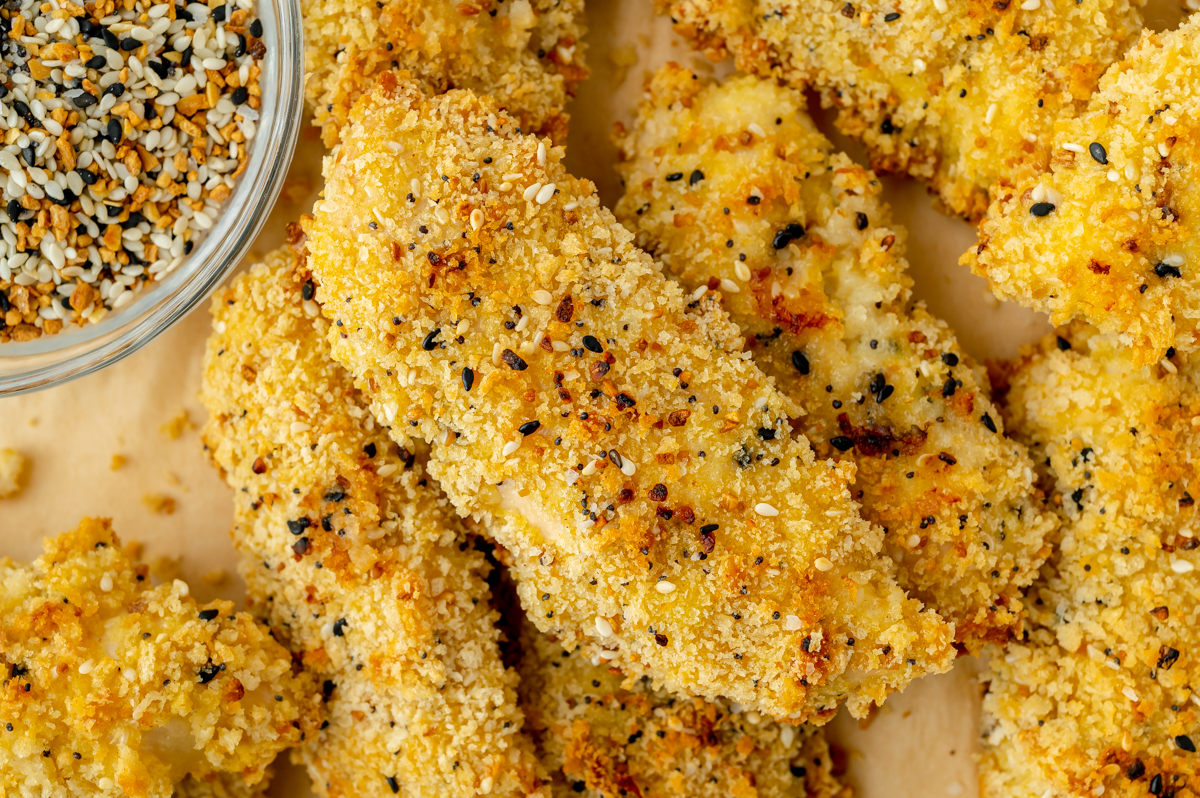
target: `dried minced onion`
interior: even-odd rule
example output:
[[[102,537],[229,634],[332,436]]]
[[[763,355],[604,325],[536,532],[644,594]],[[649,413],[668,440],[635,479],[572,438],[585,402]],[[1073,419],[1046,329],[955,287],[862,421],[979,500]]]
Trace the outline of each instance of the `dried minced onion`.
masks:
[[[71,2],[23,0],[0,6],[0,137],[0,342],[27,340],[60,331],[66,323],[94,322],[129,303],[140,288],[179,267],[203,232],[212,227],[248,161],[247,147],[255,135],[261,105],[258,79],[265,48],[252,0],[211,0],[211,5],[148,0],[105,0],[80,6]]]

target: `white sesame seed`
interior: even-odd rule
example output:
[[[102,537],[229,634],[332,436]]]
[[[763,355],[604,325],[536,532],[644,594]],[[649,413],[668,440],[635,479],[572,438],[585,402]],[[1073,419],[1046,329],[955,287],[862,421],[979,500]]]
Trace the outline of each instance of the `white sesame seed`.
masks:
[[[833,569],[834,565],[830,560],[824,557],[819,557],[815,560],[814,564],[817,569],[823,572],[827,572]]]
[[[136,672],[131,668],[125,668],[122,672],[123,677],[128,681],[134,681],[136,678]]]
[[[789,724],[782,724],[780,730],[780,741],[784,748],[790,748],[793,744],[795,740],[796,734],[794,727]]]
[[[507,457],[515,452],[521,447],[521,440],[514,440],[506,443],[502,449],[502,456]]]
[[[189,586],[183,581],[175,578],[172,583],[173,589],[181,596],[187,596],[190,591]]]
[[[78,672],[83,675],[86,675],[91,673],[94,667],[93,661],[89,659],[79,665]]]
[[[722,290],[728,293],[738,293],[740,290],[736,283],[726,278],[722,278],[720,282],[720,286]]]
[[[100,587],[103,592],[110,592],[113,588],[113,582],[112,577],[108,574],[104,574],[100,581]]]
[[[544,142],[539,142],[537,149],[536,156],[538,164],[544,166],[547,160],[547,154],[546,147]]]
[[[1024,0],[1019,7],[1023,10],[1030,11],[1039,9],[1041,6],[1041,0]]]
[[[656,583],[655,588],[659,593],[665,595],[673,592],[676,588],[675,584],[669,581],[663,580]]]
[[[790,631],[796,631],[803,628],[803,624],[798,616],[789,614],[784,617],[784,629]]]
[[[991,124],[998,109],[997,103],[991,103],[989,106],[985,115],[985,124]]]
[[[1119,173],[1114,169],[1110,169],[1107,173],[1107,177],[1110,182],[1118,182],[1120,178]]]
[[[542,289],[538,289],[533,292],[532,297],[539,305],[549,305],[553,300],[553,298],[549,291]]]
[[[752,134],[760,138],[765,138],[766,134],[763,128],[757,123],[752,123],[747,126],[747,130]]]
[[[1086,152],[1085,148],[1080,145],[1076,144],[1072,142],[1067,142],[1062,145],[1063,149],[1067,150],[1072,152],[1081,154]]]
[[[590,476],[598,470],[597,465],[595,460],[589,460],[582,470],[582,476]]]
[[[476,208],[470,213],[470,221],[473,229],[478,230],[482,227],[484,220],[484,215],[480,209]]]
[[[1035,202],[1041,202],[1045,199],[1046,193],[1046,188],[1042,183],[1038,183],[1031,192],[1031,199]]]
[[[1122,688],[1122,693],[1125,697],[1131,701],[1136,702],[1140,700],[1138,695],[1132,688],[1128,687]]]
[[[779,515],[779,511],[773,506],[767,503],[757,503],[754,507],[755,512],[759,515],[767,517],[774,517]]]
[[[601,637],[609,637],[613,636],[614,632],[612,625],[605,617],[597,616],[595,623],[596,628]]]
[[[946,0],[933,0],[933,3],[937,11],[943,13],[947,12],[949,8]]]
[[[1186,574],[1192,572],[1194,569],[1194,564],[1187,560],[1176,560],[1170,564],[1172,571],[1177,574]]]
[[[538,204],[546,204],[555,194],[556,188],[554,183],[547,183],[538,191],[535,199]]]
[[[625,476],[630,477],[634,475],[636,471],[636,467],[632,460],[623,457],[622,462],[621,471]]]
[[[749,269],[742,261],[736,261],[734,265],[735,275],[741,280],[746,281],[750,279],[751,274]]]
[[[535,182],[525,189],[522,195],[525,201],[533,201],[543,186],[540,182]]]

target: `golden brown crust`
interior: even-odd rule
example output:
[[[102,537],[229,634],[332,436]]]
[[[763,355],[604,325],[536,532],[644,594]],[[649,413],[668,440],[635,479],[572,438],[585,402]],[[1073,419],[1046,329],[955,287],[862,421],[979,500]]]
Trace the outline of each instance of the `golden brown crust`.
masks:
[[[951,629],[902,593],[877,555],[880,535],[861,520],[846,491],[852,468],[816,460],[806,441],[791,438],[787,424],[788,402],[739,351],[741,336],[713,302],[688,311],[681,293],[598,203],[593,186],[564,172],[560,150],[518,133],[490,101],[462,91],[432,98],[388,74],[357,108],[340,150],[328,161],[326,193],[306,227],[323,310],[331,320],[334,356],[354,371],[376,414],[401,441],[410,431],[436,443],[430,467],[460,512],[474,514],[508,551],[523,604],[539,628],[594,656],[608,649],[619,666],[707,696],[724,695],[774,715],[827,719],[843,700],[858,714],[916,676],[949,665]],[[597,633],[598,615],[613,628],[612,636]]]
[[[435,93],[461,87],[492,95],[527,129],[565,142],[568,117],[563,108],[588,71],[583,65],[583,0],[464,0],[303,0],[307,71],[306,96],[327,146],[333,146],[355,100],[369,89],[381,72],[395,68],[409,70]]]
[[[373,419],[347,373],[331,359],[324,337],[329,327],[311,300],[311,276],[288,250],[277,250],[213,299],[214,329],[206,350],[203,397],[210,414],[203,437],[236,496],[234,537],[251,597],[324,685],[330,722],[301,752],[320,796],[378,796],[517,795],[537,794],[540,778],[529,740],[521,733],[522,715],[516,705],[515,674],[501,665],[486,583],[487,563],[469,544],[463,525],[425,472],[426,447],[398,448]]]
[[[1050,154],[1049,132],[1054,119],[1081,110],[1102,72],[1118,57],[1121,46],[1141,28],[1140,0],[1034,1],[1036,9],[1016,0],[782,0],[768,4],[746,0],[656,0],[677,24],[675,29],[715,59],[731,53],[742,70],[779,78],[799,87],[810,85],[819,90],[824,106],[838,108],[838,129],[865,141],[877,172],[904,172],[926,180],[950,212],[974,220],[983,215],[991,183],[1022,165],[1044,166]]]
[[[854,792],[839,780],[832,754],[822,731],[811,726],[775,722],[723,699],[712,701],[652,689],[645,680],[627,679],[604,662],[592,663],[578,649],[569,652],[525,624],[522,631],[521,694],[531,730],[538,736],[541,759],[551,771],[557,796],[582,794],[588,798],[620,798],[625,795],[646,798],[852,798]]]
[[[319,714],[316,686],[307,674],[293,675],[292,657],[249,614],[234,613],[228,600],[199,606],[181,580],[151,588],[148,570],[124,553],[107,520],[85,519],[76,530],[45,540],[44,555],[28,567],[0,558],[0,785],[16,786],[47,798],[118,796],[169,798],[173,785],[188,775],[203,779],[225,770],[224,783],[244,789],[260,781],[275,754],[315,733]]]
[[[1093,328],[1078,325],[1050,337],[1016,363],[1008,398],[1012,427],[1046,463],[1047,477],[1064,523],[1056,549],[1027,598],[1030,628],[1024,639],[993,655],[985,704],[985,746],[981,782],[984,798],[1039,796],[1196,796],[1200,787],[1200,649],[1200,524],[1194,499],[1200,492],[1200,356],[1176,355],[1157,364],[1138,366],[1136,354]]]
[[[989,637],[1001,643],[1019,620],[1019,591],[1036,576],[1055,517],[1040,507],[1027,451],[1000,433],[1001,416],[989,400],[987,385],[946,325],[913,301],[904,253],[904,230],[894,227],[874,174],[838,154],[805,114],[800,93],[753,76],[732,77],[721,84],[698,80],[685,68],[669,64],[650,81],[634,127],[619,141],[624,161],[619,167],[626,190],[615,213],[696,300],[708,286],[739,326],[756,363],[803,411],[797,426],[822,455],[857,463],[853,489],[867,519],[886,528],[885,552],[897,562],[899,584],[955,623],[958,643],[974,654]]]
[[[1057,325],[1077,317],[1119,337],[1123,344],[1138,349],[1139,363],[1155,363],[1170,346],[1186,352],[1200,348],[1200,243],[1197,233],[1200,198],[1191,166],[1200,154],[1195,132],[1200,122],[1200,20],[1192,18],[1175,31],[1163,34],[1146,33],[1128,55],[1105,74],[1085,113],[1054,125],[1052,158],[1047,168],[1015,175],[996,187],[994,200],[979,230],[979,244],[961,258],[978,274],[987,277],[996,295],[1049,313]]]

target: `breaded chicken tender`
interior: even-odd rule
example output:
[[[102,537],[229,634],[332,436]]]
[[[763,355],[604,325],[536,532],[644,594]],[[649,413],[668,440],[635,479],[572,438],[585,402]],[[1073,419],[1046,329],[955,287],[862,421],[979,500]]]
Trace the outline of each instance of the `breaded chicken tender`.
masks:
[[[1200,525],[1194,496],[1200,495],[1200,355],[1175,354],[1158,364],[1139,365],[1135,353],[1092,328],[1079,325],[1052,336],[1017,362],[1008,397],[1011,426],[1045,462],[1063,523],[1056,551],[1027,597],[1030,626],[1026,637],[994,655],[985,703],[985,746],[981,782],[985,798],[1041,796],[1192,796],[1200,794],[1200,571]]]
[[[1081,111],[1103,71],[1119,56],[1122,45],[1141,28],[1140,0],[860,0],[742,0],[656,0],[659,7],[670,14],[677,31],[715,60],[732,54],[740,70],[783,80],[796,87],[814,86],[825,106],[838,108],[837,128],[865,142],[876,171],[905,173],[924,179],[950,212],[974,221],[985,213],[991,183],[1026,164],[1042,167],[1049,160],[1053,120]]]
[[[570,651],[526,625],[522,637],[520,693],[533,731],[538,735],[542,760],[553,772],[555,794],[614,798],[630,795],[652,798],[849,798],[854,794],[835,777],[833,759],[823,733],[812,726],[777,723],[722,699],[711,702],[652,689],[644,680],[627,681],[605,663],[594,664],[577,651]]]
[[[720,84],[702,81],[681,66],[667,65],[650,81],[634,127],[619,142],[624,161],[619,167],[626,189],[615,214],[698,302],[720,301],[740,328],[756,364],[804,411],[798,426],[821,455],[857,463],[853,492],[867,519],[886,528],[885,552],[899,564],[899,584],[955,623],[958,642],[973,654],[989,636],[1002,642],[1019,619],[1019,593],[1036,575],[1054,519],[1034,499],[1032,466],[1025,448],[1004,437],[983,376],[959,347],[952,331],[912,299],[902,230],[894,227],[875,176],[838,152],[810,122],[800,93],[754,76],[733,77]]]
[[[206,349],[203,399],[211,414],[203,437],[235,493],[234,537],[251,597],[323,683],[330,722],[301,752],[319,796],[446,796],[539,794],[539,767],[525,735],[515,693],[516,675],[501,664],[494,612],[489,608],[485,559],[467,541],[464,527],[440,491],[429,482],[424,464],[426,447],[398,448],[375,422],[347,373],[331,359],[325,337],[329,327],[311,300],[314,287],[304,266],[286,249],[275,251],[213,300],[214,330]]]
[[[316,733],[319,712],[318,688],[307,674],[294,675],[292,657],[249,614],[233,612],[231,601],[197,604],[182,581],[151,588],[147,567],[125,555],[107,520],[85,519],[77,529],[45,541],[43,555],[30,566],[0,558],[0,794],[98,798],[172,796],[173,785],[189,776],[201,781],[216,778],[247,795],[277,753]]]
[[[994,201],[979,229],[979,243],[961,259],[988,280],[995,295],[1049,313],[1055,324],[1078,318],[1120,337],[1122,344],[1138,349],[1137,363],[1155,363],[1170,346],[1186,353],[1200,349],[1200,197],[1191,166],[1200,157],[1200,19],[1192,18],[1172,33],[1146,33],[1126,57],[1107,72],[1084,114],[1055,124],[1050,168],[1017,176],[998,185]]]
[[[807,442],[790,435],[790,403],[747,358],[738,332],[716,305],[689,309],[681,292],[599,203],[593,185],[564,171],[561,150],[521,133],[490,101],[462,91],[431,98],[391,73],[357,107],[340,149],[327,161],[325,194],[307,228],[318,301],[332,322],[333,356],[354,372],[375,414],[401,442],[411,432],[435,444],[430,467],[459,511],[480,520],[507,552],[522,604],[539,629],[589,657],[603,655],[632,676],[648,675],[670,689],[728,698],[777,717],[826,720],[843,701],[858,715],[918,675],[945,669],[952,659],[952,629],[897,587],[888,563],[877,557],[882,533],[862,520],[847,490],[854,467],[816,459]]]
[[[568,117],[563,108],[587,73],[583,63],[583,0],[471,0],[464,2],[453,0],[302,0],[308,77],[305,94],[327,146],[333,146],[355,100],[371,87],[379,73],[394,68],[406,69],[435,92],[461,87],[492,96],[527,130],[565,141]]]

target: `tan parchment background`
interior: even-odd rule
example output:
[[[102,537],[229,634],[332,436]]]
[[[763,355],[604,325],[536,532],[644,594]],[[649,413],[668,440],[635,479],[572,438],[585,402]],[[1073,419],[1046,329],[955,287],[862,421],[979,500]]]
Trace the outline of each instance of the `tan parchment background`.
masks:
[[[203,454],[196,429],[204,415],[197,400],[200,361],[209,320],[206,301],[187,318],[136,355],[100,373],[32,395],[0,400],[0,448],[15,447],[34,461],[28,485],[19,498],[0,502],[0,554],[24,560],[40,554],[42,538],[73,527],[83,515],[111,516],[122,539],[144,542],[146,558],[181,558],[181,571],[199,597],[239,597],[243,591],[228,534],[232,511],[228,491]],[[865,730],[843,713],[830,726],[832,737],[850,752],[849,776],[863,798],[975,798],[979,685],[976,662],[962,659],[950,674],[917,682],[903,694],[893,697]],[[720,68],[690,54],[663,19],[653,16],[650,0],[589,0],[588,59],[593,72],[574,103],[567,161],[573,172],[595,180],[607,204],[615,201],[621,189],[611,167],[616,155],[608,136],[614,121],[629,119],[647,72],[672,59],[708,73]],[[956,265],[957,258],[974,240],[973,230],[960,221],[939,216],[931,207],[922,187],[909,181],[887,179],[885,195],[910,233],[908,252],[918,295],[955,328],[964,347],[978,358],[1008,357],[1049,329],[1044,317],[993,299],[982,281]],[[309,209],[320,185],[321,144],[311,127],[303,135],[283,194],[250,259],[282,243],[283,225]],[[285,765],[271,793],[278,796],[309,796],[305,775]],[[1181,15],[1171,0],[1151,0],[1146,20],[1153,29],[1173,27]],[[170,497],[176,504],[171,515],[151,510],[146,497]],[[173,423],[177,429],[184,413],[188,419],[177,438],[163,430]],[[861,161],[861,150],[835,136],[835,140]],[[113,455],[125,457],[125,465],[113,470]]]

